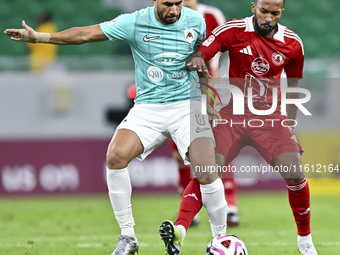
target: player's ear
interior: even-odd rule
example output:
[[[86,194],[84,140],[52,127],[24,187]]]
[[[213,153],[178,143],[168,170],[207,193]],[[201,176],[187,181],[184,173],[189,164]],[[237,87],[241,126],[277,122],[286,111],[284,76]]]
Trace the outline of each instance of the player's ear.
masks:
[[[152,0],[155,7],[157,6],[157,0]]]
[[[255,4],[256,3],[252,2],[251,7],[252,13],[256,14],[255,13]]]

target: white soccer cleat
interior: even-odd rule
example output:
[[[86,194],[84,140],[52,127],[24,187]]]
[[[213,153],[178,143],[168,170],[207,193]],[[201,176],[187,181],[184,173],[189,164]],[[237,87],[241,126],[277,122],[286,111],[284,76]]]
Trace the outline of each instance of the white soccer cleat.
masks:
[[[301,255],[318,255],[316,250],[313,244],[311,234],[307,235],[309,236],[298,236],[298,248]]]
[[[304,243],[306,244],[302,244],[298,246],[299,250],[301,255],[318,255],[316,250],[313,244],[314,243]]]
[[[119,241],[118,244],[115,250],[111,255],[127,255],[131,254],[134,255],[136,251],[138,254],[139,245],[137,239],[133,237],[130,237],[125,235],[121,235],[118,237]]]

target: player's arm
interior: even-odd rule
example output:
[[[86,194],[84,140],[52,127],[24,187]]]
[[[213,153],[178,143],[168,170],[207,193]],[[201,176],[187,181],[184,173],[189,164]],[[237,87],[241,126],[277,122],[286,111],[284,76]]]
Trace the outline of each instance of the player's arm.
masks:
[[[198,50],[194,53],[193,53],[188,57],[186,62],[187,66],[188,69],[192,71],[197,71],[199,75],[203,75],[203,77],[211,77],[209,73],[209,69],[206,63],[206,61],[205,57],[202,52]]]
[[[298,108],[297,107],[295,104],[288,104],[286,107],[287,114],[287,118],[290,119],[294,119],[295,121],[296,117]],[[299,88],[300,86],[300,84],[299,79],[288,79],[288,87]],[[287,93],[287,99],[299,99],[299,93],[289,92],[291,93]],[[290,122],[290,125],[292,126],[296,123]]]
[[[56,33],[41,33],[34,30],[23,21],[22,24],[25,29],[7,29],[3,32],[12,38],[12,40],[17,41],[22,41],[34,43],[48,43],[62,45],[74,45],[81,44],[89,42],[97,42],[101,41],[108,40],[107,36],[103,32],[100,27],[100,25],[96,25],[83,27],[76,27],[72,28]]]
[[[206,103],[207,103],[206,110],[207,108],[207,113],[209,117],[210,122],[211,121],[214,119],[222,119],[222,118],[219,112],[214,109],[210,104],[210,100],[208,99]],[[205,75],[199,72],[200,84],[202,90],[202,94],[207,94],[206,90],[207,88],[205,85],[209,83],[209,78],[205,77]],[[206,64],[208,67],[209,69],[209,63],[206,63]],[[211,97],[206,97],[209,98]],[[210,90],[209,88],[208,90]]]

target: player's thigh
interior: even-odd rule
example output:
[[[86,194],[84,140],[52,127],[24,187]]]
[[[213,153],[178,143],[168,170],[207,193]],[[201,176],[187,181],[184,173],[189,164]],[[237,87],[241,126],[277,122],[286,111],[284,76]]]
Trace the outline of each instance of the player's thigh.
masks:
[[[166,140],[170,137],[166,130],[167,126],[167,116],[163,113],[166,112],[166,106],[160,105],[141,105],[135,105],[129,112],[126,118],[121,122],[117,128],[117,132],[121,130],[128,130],[133,132],[138,138],[143,149],[141,152],[139,145],[137,149],[139,154],[134,156],[141,160],[145,159],[152,151],[160,145]],[[114,147],[118,150],[120,149],[117,146]],[[124,143],[124,139],[122,142]]]
[[[277,122],[274,127],[271,126],[272,124],[267,123],[267,126],[260,127],[252,129],[249,138],[250,144],[261,154],[268,164],[275,165],[277,159],[281,154],[288,153],[292,153],[303,154],[303,150],[300,144],[296,138],[292,130],[289,128],[281,125],[281,122]],[[290,162],[283,160],[282,164],[290,164]]]
[[[232,127],[226,124],[220,124],[212,130],[215,138],[216,148],[215,147],[216,154],[217,164],[223,166],[228,165],[239,153],[243,145],[241,136],[242,130],[238,127]],[[237,132],[234,131],[237,129]]]
[[[118,129],[112,138],[108,147],[107,154],[107,162],[109,166],[113,167],[118,164],[126,164],[138,155],[144,152],[144,148],[141,141],[136,133],[131,130],[127,129]]]
[[[200,165],[202,161],[206,164],[215,164],[214,147],[214,139],[209,121],[208,116],[201,113],[201,102],[190,102],[188,101],[174,106],[176,108],[172,117],[170,128],[170,132],[173,140],[176,144],[180,154],[186,164],[190,163],[196,165]],[[209,157],[208,161],[206,154]]]

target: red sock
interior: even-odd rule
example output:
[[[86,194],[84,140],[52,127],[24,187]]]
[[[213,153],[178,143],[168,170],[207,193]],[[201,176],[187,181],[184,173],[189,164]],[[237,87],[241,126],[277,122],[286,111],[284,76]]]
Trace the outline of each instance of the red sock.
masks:
[[[221,178],[222,176],[222,180],[225,190],[225,196],[229,207],[230,206],[236,206],[237,196],[237,189],[236,182],[234,178],[234,173],[230,171],[231,172],[223,172]]]
[[[179,211],[177,219],[175,225],[183,225],[187,231],[192,221],[195,216],[200,210],[202,207],[202,199],[200,189],[200,185],[197,179],[198,178],[193,178],[189,183],[184,191]]]
[[[304,181],[294,184],[287,184],[289,202],[293,212],[298,231],[298,235],[303,236],[309,235],[311,233],[310,226],[310,219],[311,215],[310,210],[310,194],[307,179],[302,180]]]
[[[179,177],[180,193],[182,194],[185,189],[189,183],[191,179],[191,172],[190,165],[179,164]]]
[[[237,190],[235,180],[234,178],[222,178],[223,186],[224,184],[226,200],[228,204],[228,206],[236,206],[236,196]]]

